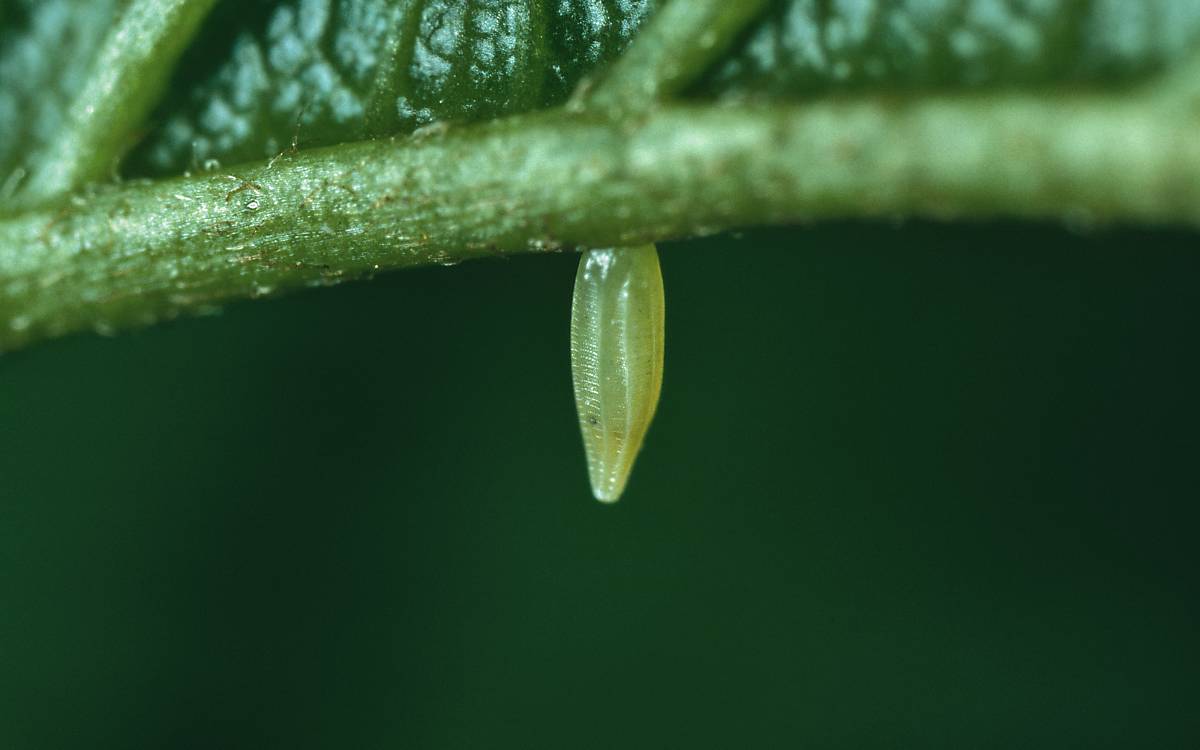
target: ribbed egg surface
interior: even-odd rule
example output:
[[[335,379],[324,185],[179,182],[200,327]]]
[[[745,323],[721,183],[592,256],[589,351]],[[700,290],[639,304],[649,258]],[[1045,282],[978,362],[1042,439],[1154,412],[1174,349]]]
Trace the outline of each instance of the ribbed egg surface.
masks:
[[[577,273],[573,300],[571,330],[571,356],[575,397],[593,494],[601,502],[615,502],[622,493],[655,412],[661,388],[664,358],[664,291],[657,252],[653,244],[634,247],[586,250]]]

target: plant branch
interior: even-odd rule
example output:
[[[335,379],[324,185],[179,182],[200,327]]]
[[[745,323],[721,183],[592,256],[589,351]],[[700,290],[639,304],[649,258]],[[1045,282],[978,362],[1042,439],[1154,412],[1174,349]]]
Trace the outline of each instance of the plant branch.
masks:
[[[108,176],[124,149],[130,145],[130,137],[157,101],[178,59],[202,21],[215,4],[215,0],[132,0],[121,14],[102,46],[92,67],[92,73],[69,110],[62,134],[36,162],[39,166],[15,201],[18,209],[60,195],[88,183]]]
[[[921,216],[938,218],[1035,217],[1200,225],[1200,118],[1142,95],[1045,97],[1011,95],[822,102],[800,107],[749,108],[663,107],[631,123],[554,111],[452,130],[442,135],[355,144],[304,152],[272,164],[249,165],[234,175],[207,175],[105,189],[64,204],[0,221],[0,350],[80,329],[109,330],[211,308],[226,301],[369,275],[381,270],[457,261],[478,256],[648,242],[704,234],[734,227],[845,217]]]

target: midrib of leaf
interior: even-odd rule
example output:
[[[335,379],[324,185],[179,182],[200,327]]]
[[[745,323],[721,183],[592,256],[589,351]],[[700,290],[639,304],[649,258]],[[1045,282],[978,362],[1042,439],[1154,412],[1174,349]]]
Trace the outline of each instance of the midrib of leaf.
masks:
[[[561,110],[473,127],[453,126],[447,135],[291,154],[221,174],[89,192],[65,204],[0,221],[0,349],[90,326],[103,331],[204,309],[220,302],[422,263],[451,262],[475,255],[652,241],[701,234],[735,226],[848,216],[1073,216],[1158,223],[1200,223],[1200,148],[1196,143],[1195,89],[1178,83],[1196,72],[1190,67],[1153,95],[1102,95],[885,97],[743,108],[603,107],[578,114]],[[737,25],[724,30],[711,48],[694,35],[652,25],[629,58],[647,63],[616,67],[597,93],[636,82],[627,92],[669,92],[712,67],[712,51],[734,42]],[[709,3],[676,0],[667,10],[699,19]],[[701,47],[664,54],[652,47],[667,41]],[[683,74],[656,65],[688,59]]]
[[[331,283],[393,269],[490,255],[660,241],[738,227],[857,216],[954,218],[1005,216],[1200,225],[1200,149],[1197,112],[1157,98],[1095,95],[1053,99],[1016,95],[973,98],[862,99],[768,108],[662,107],[624,122],[558,111],[520,116],[423,137],[342,145],[237,170],[239,174],[184,178],[99,192],[70,206],[0,221],[0,349],[89,327],[105,332],[207,309],[224,301]],[[248,182],[259,188],[235,192]]]

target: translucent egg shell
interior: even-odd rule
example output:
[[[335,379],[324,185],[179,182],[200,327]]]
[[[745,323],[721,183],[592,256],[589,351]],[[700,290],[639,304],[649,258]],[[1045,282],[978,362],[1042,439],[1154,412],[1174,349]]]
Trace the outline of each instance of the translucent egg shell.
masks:
[[[593,494],[601,502],[615,502],[622,493],[655,412],[661,389],[664,358],[664,297],[662,277],[657,252],[653,244],[644,246],[589,250],[584,253],[578,269],[574,291],[571,327],[571,357],[575,397]]]

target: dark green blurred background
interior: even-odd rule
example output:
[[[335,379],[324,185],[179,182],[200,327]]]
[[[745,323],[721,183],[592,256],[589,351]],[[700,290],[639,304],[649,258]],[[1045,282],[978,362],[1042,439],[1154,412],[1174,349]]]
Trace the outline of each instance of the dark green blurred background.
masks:
[[[669,316],[664,400],[625,498],[613,508],[591,501],[573,409],[567,352],[569,302],[577,255],[529,257],[402,273],[274,301],[236,304],[215,318],[189,320],[111,339],[78,336],[0,358],[0,749],[135,748],[1195,747],[1200,738],[1196,519],[1200,238],[1194,234],[1107,232],[1082,237],[1054,227],[837,225],[765,232],[662,247]]]

